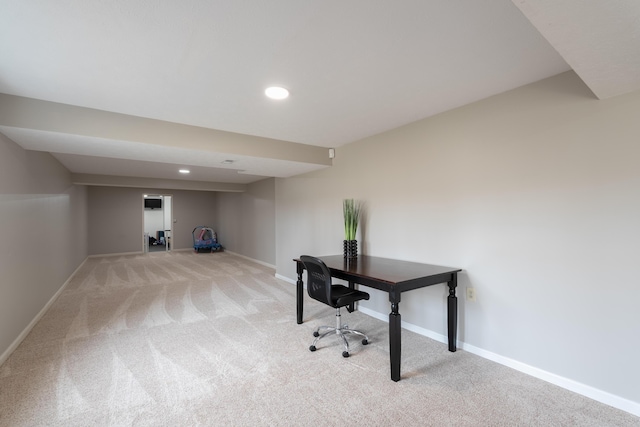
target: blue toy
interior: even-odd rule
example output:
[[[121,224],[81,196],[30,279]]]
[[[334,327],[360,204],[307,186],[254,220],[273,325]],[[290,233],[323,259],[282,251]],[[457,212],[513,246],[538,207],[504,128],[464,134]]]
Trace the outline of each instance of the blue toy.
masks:
[[[196,226],[192,232],[194,249],[196,253],[206,252],[210,252],[222,250],[222,246],[218,243],[217,238],[216,232],[212,229],[206,226]]]

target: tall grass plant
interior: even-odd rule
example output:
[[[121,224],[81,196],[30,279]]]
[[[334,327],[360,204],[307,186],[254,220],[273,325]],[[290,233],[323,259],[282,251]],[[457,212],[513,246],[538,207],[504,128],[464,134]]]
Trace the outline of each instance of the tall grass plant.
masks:
[[[356,239],[356,235],[359,222],[361,217],[362,209],[362,203],[353,199],[344,199],[343,202],[344,226],[345,226],[345,240],[351,241]]]

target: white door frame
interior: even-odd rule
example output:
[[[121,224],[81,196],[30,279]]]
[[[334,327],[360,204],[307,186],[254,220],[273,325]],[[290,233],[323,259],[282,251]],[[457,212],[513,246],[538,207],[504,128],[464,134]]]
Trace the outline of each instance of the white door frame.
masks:
[[[142,208],[141,212],[142,216],[142,230],[143,242],[142,253],[149,253],[148,240],[148,235],[145,230],[145,206],[144,200],[148,197],[161,198],[162,202],[162,206],[160,209],[163,215],[163,225],[165,236],[165,251],[170,251],[174,249],[170,246],[174,244],[173,239],[171,245],[169,243],[169,237],[167,230],[171,236],[176,233],[174,233],[173,199],[174,200],[173,194],[157,193],[148,192],[141,195],[141,204]],[[166,197],[170,197],[170,213],[169,224],[166,224],[165,217]],[[169,225],[169,229],[167,229],[167,225]]]

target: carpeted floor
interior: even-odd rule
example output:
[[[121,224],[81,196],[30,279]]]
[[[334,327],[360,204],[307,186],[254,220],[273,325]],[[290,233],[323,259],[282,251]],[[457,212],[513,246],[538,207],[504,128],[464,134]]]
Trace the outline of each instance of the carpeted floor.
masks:
[[[191,251],[94,258],[88,259],[44,317],[0,369],[0,426],[263,426],[352,425],[383,426],[640,426],[639,418],[465,352],[450,353],[443,344],[403,329],[402,382],[390,381],[387,324],[360,313],[345,314],[343,320],[369,334],[371,345],[363,346],[354,339],[350,358],[343,359],[338,341],[323,339],[316,353],[308,352],[314,326],[334,323],[334,310],[307,298],[305,302],[305,324],[295,323],[295,286],[275,278],[273,270],[227,253],[195,254]]]

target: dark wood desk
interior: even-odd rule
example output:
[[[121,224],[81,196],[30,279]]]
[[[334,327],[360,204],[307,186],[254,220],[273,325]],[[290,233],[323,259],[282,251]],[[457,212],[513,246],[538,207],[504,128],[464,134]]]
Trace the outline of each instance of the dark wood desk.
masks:
[[[399,305],[402,292],[442,283],[446,283],[449,288],[449,292],[447,308],[448,318],[448,345],[451,352],[456,352],[457,326],[457,298],[455,294],[457,283],[457,274],[461,269],[382,258],[363,255],[359,255],[357,259],[347,262],[343,255],[319,256],[330,270],[332,277],[348,281],[350,287],[354,287],[355,283],[388,292],[391,305],[391,311],[389,315],[389,332],[391,379],[395,381],[400,381],[401,343],[401,316],[399,312]],[[293,259],[297,264],[297,272],[298,278],[296,288],[297,314],[297,323],[301,324],[303,320],[303,297],[304,293],[302,277],[305,265],[298,259]]]

